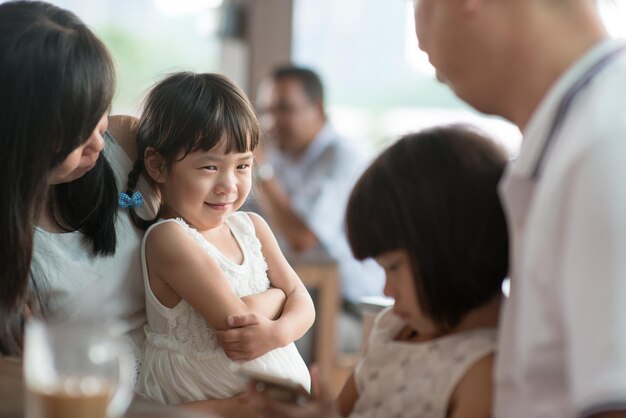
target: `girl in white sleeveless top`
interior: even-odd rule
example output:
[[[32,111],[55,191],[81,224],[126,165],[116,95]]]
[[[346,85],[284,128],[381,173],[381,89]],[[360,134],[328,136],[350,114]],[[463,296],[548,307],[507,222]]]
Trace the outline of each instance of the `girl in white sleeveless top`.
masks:
[[[253,400],[266,416],[295,417],[329,417],[348,416],[352,418],[379,417],[434,418],[487,417],[491,416],[492,374],[502,282],[508,270],[508,241],[506,223],[497,195],[497,185],[506,163],[505,153],[478,132],[457,126],[429,130],[405,136],[379,156],[358,181],[350,198],[347,211],[348,240],[357,259],[372,257],[384,268],[386,275],[385,294],[395,299],[394,306],[381,312],[375,321],[365,354],[335,402],[317,372],[313,373],[314,387],[317,379],[319,390],[306,406],[282,404],[252,391]]]
[[[241,90],[225,77],[213,74],[178,73],[169,76],[155,86],[148,96],[137,134],[139,159],[129,177],[127,194],[132,197],[138,174],[145,172],[158,187],[161,197],[158,219],[148,221],[138,218],[130,203],[131,215],[137,224],[148,228],[143,240],[141,254],[146,294],[147,326],[138,391],[152,399],[168,404],[210,399],[225,399],[244,392],[245,385],[231,368],[233,361],[247,361],[252,368],[296,381],[308,389],[311,385],[308,370],[293,343],[312,325],[314,314],[312,302],[303,284],[284,258],[272,233],[266,223],[257,215],[238,212],[250,192],[252,180],[253,151],[259,140],[259,125],[251,105]],[[218,330],[227,330],[243,315],[255,317],[254,324],[247,327],[241,341],[217,341]]]

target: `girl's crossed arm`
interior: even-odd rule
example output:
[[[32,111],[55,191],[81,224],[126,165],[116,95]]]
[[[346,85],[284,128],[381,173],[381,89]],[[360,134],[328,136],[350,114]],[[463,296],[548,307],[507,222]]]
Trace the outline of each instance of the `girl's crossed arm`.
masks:
[[[234,360],[251,360],[275,348],[287,345],[302,336],[313,324],[315,317],[315,312],[312,300],[306,288],[285,258],[271,230],[263,218],[256,214],[248,213],[255,228],[257,238],[261,241],[262,251],[268,265],[268,273],[272,286],[283,290],[287,298],[280,317],[274,321],[269,321],[264,318],[254,314],[243,316],[236,316],[229,318],[229,324],[234,328],[229,330],[216,333],[218,341],[228,356]]]
[[[226,320],[230,315],[265,314],[273,318],[280,310],[284,296],[275,288],[256,298],[239,298],[232,289],[216,260],[202,250],[195,241],[181,226],[174,222],[166,222],[152,230],[148,236],[146,244],[146,257],[150,279],[150,286],[160,302],[171,308],[177,304],[181,298],[187,301],[215,330],[224,330],[230,328]],[[253,308],[263,304],[259,303],[259,297],[274,301],[275,305],[266,304],[265,312],[254,312]]]

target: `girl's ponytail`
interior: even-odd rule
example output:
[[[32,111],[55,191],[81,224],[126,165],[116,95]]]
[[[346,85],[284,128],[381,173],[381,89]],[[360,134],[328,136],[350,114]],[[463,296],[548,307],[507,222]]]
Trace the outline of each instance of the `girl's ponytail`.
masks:
[[[148,220],[141,218],[137,213],[135,209],[136,207],[140,207],[143,203],[143,198],[140,193],[135,191],[140,175],[143,171],[144,167],[144,159],[142,154],[135,162],[132,169],[128,175],[127,187],[125,195],[121,194],[120,197],[120,206],[128,208],[133,224],[142,230],[146,230],[158,220],[158,214],[154,219]],[[123,200],[134,202],[132,204],[124,204]]]

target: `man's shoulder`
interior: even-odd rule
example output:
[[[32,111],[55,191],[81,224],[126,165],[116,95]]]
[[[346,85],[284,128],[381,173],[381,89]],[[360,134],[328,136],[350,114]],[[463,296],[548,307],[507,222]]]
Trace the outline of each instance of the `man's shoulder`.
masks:
[[[573,160],[584,160],[592,157],[594,153],[604,149],[613,149],[623,151],[625,146],[623,139],[626,135],[626,120],[623,116],[626,105],[626,51],[616,62],[607,68],[593,79],[587,89],[582,91],[572,108],[559,135],[560,144],[559,149],[562,157],[571,156]],[[565,136],[568,141],[562,140]]]
[[[347,159],[352,161],[359,162],[370,159],[372,154],[372,148],[369,142],[365,139],[359,140],[335,131],[334,133],[333,140],[328,142],[320,158],[332,156],[338,160],[342,161]]]
[[[359,172],[371,161],[370,152],[365,146],[361,148],[350,140],[344,140],[346,139],[329,144],[318,157],[318,164],[319,168],[326,167],[327,171],[347,173]]]

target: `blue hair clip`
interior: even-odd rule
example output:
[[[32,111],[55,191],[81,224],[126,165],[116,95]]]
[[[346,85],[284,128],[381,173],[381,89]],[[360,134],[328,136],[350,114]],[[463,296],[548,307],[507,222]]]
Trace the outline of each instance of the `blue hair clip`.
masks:
[[[136,190],[130,197],[127,193],[121,192],[119,195],[118,203],[119,207],[124,208],[142,207],[144,200],[142,194]]]

